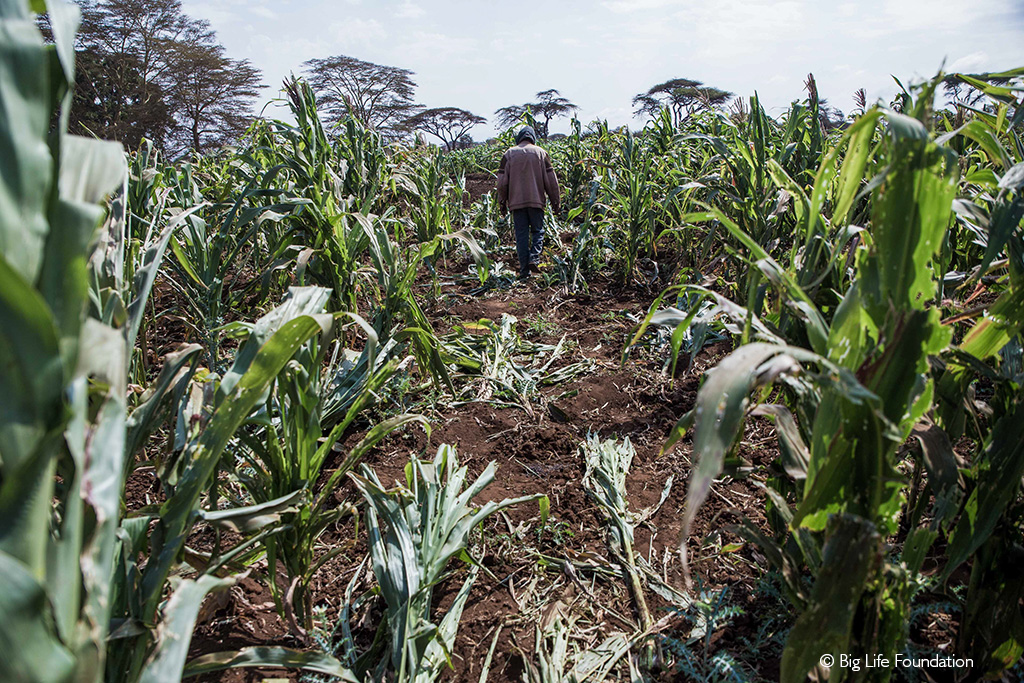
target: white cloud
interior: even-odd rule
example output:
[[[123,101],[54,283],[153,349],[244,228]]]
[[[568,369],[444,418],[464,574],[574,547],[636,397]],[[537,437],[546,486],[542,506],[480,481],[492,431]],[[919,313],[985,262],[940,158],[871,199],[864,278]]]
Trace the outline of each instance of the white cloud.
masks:
[[[983,51],[978,51],[964,56],[957,59],[946,66],[946,71],[951,72],[967,72],[967,73],[984,71],[989,67],[991,60],[988,54]]]
[[[406,37],[393,49],[396,55],[412,64],[425,60],[443,62],[455,57],[477,59],[481,56],[479,42],[476,38],[452,36],[437,32],[423,31],[416,31]]]
[[[395,12],[394,16],[401,19],[413,19],[418,18],[426,14],[426,10],[421,7],[410,0],[405,0]]]
[[[852,107],[851,93],[864,86],[872,99],[890,100],[896,89],[891,74],[905,82],[934,75],[945,59],[946,69],[972,72],[1024,67],[1024,13],[1018,0],[839,0],[834,4],[803,0],[601,0],[595,3],[546,3],[543,19],[491,3],[462,3],[462,11],[438,0],[396,0],[387,3],[356,0],[184,0],[186,13],[210,20],[231,57],[251,59],[272,86],[307,59],[339,54],[414,70],[418,84],[417,99],[432,106],[458,106],[484,114],[511,103],[527,101],[539,90],[554,87],[581,106],[580,119],[607,118],[613,125],[630,121],[632,96],[672,77],[690,77],[747,97],[756,91],[769,111],[779,114],[792,100],[804,97],[803,81],[813,71],[821,94],[843,110]],[[559,120],[554,130],[568,130],[568,124]]]
[[[388,37],[388,32],[380,22],[374,19],[347,18],[341,21],[332,22],[327,29],[332,39],[337,40],[342,52],[346,49],[368,46],[384,40]],[[339,50],[336,50],[330,54],[335,54]]]
[[[681,4],[680,0],[610,0],[606,2],[602,2],[602,5],[613,12],[620,13],[630,13],[639,12]]]

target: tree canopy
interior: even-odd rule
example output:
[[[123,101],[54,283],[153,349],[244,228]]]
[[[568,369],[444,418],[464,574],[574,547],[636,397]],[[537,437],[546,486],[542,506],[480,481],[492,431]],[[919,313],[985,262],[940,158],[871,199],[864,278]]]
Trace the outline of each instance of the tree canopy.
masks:
[[[669,108],[675,121],[681,121],[698,111],[724,105],[734,95],[730,92],[706,85],[699,81],[685,78],[675,78],[653,86],[647,92],[636,95],[633,99],[634,115],[655,116],[663,108]]]
[[[398,135],[402,133],[402,124],[422,107],[414,102],[416,84],[412,79],[415,73],[407,69],[368,62],[344,55],[311,59],[303,63],[309,82],[317,96],[317,104],[324,112],[328,121],[336,123],[350,116],[367,126],[387,134]]]
[[[71,131],[121,142],[133,149],[146,137],[176,153],[187,149],[204,150],[234,140],[251,121],[250,111],[261,86],[261,73],[246,61],[228,59],[207,22],[186,16],[179,0],[79,0],[83,20],[76,40],[77,72],[69,123]],[[46,15],[39,15],[44,33],[49,34]]]
[[[536,93],[536,101],[523,104],[504,107],[495,111],[495,119],[499,126],[507,128],[515,125],[524,119],[527,114],[531,114],[536,122],[537,132],[543,139],[548,139],[550,120],[571,115],[579,110],[578,106],[562,96],[557,89],[550,89]]]
[[[444,107],[427,109],[408,118],[405,123],[405,127],[411,131],[416,130],[422,131],[440,139],[448,150],[454,149],[457,143],[473,126],[486,123],[486,118],[474,114],[466,110],[454,107]]]
[[[176,122],[172,132],[171,140],[177,148],[204,151],[222,146],[238,139],[251,123],[252,116],[248,113],[262,86],[260,72],[246,60],[233,60],[226,57],[222,45],[180,43],[174,46],[166,79],[169,85],[168,97]]]

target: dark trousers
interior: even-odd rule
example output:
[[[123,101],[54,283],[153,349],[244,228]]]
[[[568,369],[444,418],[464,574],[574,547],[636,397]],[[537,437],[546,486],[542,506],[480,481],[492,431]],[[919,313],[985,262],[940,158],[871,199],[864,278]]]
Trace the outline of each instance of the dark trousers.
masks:
[[[539,263],[543,244],[544,230],[543,224],[545,211],[541,208],[529,208],[512,209],[513,221],[519,265],[520,276],[525,277],[529,276],[529,265]]]

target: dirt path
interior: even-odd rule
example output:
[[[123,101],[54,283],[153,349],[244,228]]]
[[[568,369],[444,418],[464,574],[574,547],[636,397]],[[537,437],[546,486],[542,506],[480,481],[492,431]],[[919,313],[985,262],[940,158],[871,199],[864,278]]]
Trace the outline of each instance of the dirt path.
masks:
[[[648,304],[634,293],[614,293],[608,283],[596,283],[589,296],[566,298],[533,284],[471,298],[469,282],[461,288],[452,284],[429,314],[438,333],[485,318],[498,322],[503,314],[516,315],[520,334],[531,342],[554,344],[564,337],[571,344],[575,359],[592,359],[594,371],[567,383],[541,388],[529,414],[521,408],[500,408],[481,402],[441,407],[431,417],[434,430],[429,440],[418,430],[391,437],[365,460],[386,485],[404,479],[404,467],[413,453],[431,457],[440,443],[453,444],[474,477],[493,460],[498,467],[495,481],[485,489],[480,499],[491,500],[541,493],[550,498],[550,518],[541,528],[536,504],[522,504],[486,522],[472,551],[484,567],[467,604],[455,647],[451,680],[478,680],[483,662],[499,627],[489,681],[520,680],[524,653],[532,657],[535,624],[553,609],[570,611],[588,625],[594,645],[609,631],[628,631],[638,623],[633,604],[617,564],[611,560],[602,517],[582,487],[585,466],[578,448],[591,431],[603,438],[629,438],[637,452],[627,480],[629,506],[634,512],[657,504],[668,479],[674,479],[668,497],[649,523],[637,529],[634,547],[671,586],[683,587],[677,552],[691,450],[688,440],[664,456],[658,454],[676,420],[692,407],[703,372],[728,350],[723,346],[702,350],[690,369],[671,379],[662,371],[663,359],[639,352],[620,366],[622,347]],[[702,511],[689,546],[697,580],[706,590],[733,584],[733,600],[753,599],[747,590],[753,573],[749,562],[740,556],[709,551],[727,541],[712,537],[711,548],[701,548],[700,539],[713,529],[737,520],[740,512],[763,524],[763,503],[754,479],[725,482]],[[286,635],[273,610],[268,590],[247,578],[197,632],[192,654],[248,644],[302,645]],[[314,601],[333,619],[342,604],[345,588],[366,552],[364,529],[348,520],[323,536],[324,549],[341,546],[347,550],[323,567],[314,583]],[[455,575],[435,591],[439,611],[444,611],[462,581],[464,569],[454,562]],[[359,617],[357,640],[368,646],[381,614],[373,609]],[[268,675],[287,678],[279,672],[232,671],[200,680],[259,681]],[[647,596],[656,620],[669,614],[669,603],[653,593]],[[770,463],[774,451],[743,453],[754,465]],[[339,502],[360,500],[349,483],[335,495]],[[362,576],[360,590],[372,586],[372,576]]]

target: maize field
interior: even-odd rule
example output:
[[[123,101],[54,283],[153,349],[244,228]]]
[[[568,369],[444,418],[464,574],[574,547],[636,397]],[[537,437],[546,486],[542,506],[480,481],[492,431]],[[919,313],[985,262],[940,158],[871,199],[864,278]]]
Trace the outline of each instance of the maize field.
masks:
[[[541,276],[519,284],[512,229],[490,188],[513,129],[493,143],[455,151],[390,142],[354,121],[328,129],[304,80],[285,83],[289,120],[258,118],[237,147],[171,160],[147,142],[137,149],[65,133],[74,74],[74,11],[47,1],[55,42],[44,43],[26,1],[0,0],[0,680],[7,682],[332,681],[901,681],[1020,680],[1024,666],[1024,68],[996,74],[947,74],[907,87],[891,102],[866,106],[841,127],[823,127],[815,87],[780,117],[770,117],[754,95],[734,114],[711,109],[678,121],[667,109],[639,132],[574,121],[572,134],[545,143],[563,188],[562,214],[549,213]],[[936,95],[944,77],[978,93],[976,105],[949,108]]]

